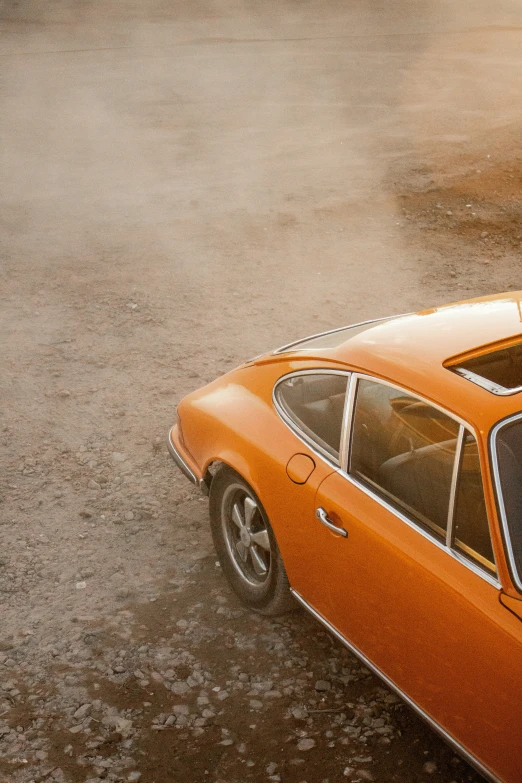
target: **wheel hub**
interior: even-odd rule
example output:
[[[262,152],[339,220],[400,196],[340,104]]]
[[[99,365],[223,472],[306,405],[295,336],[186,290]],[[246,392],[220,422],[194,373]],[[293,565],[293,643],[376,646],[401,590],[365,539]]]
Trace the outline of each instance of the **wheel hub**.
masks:
[[[255,498],[245,491],[244,485],[231,484],[224,494],[222,502],[222,523],[224,536],[232,564],[239,575],[249,585],[249,589],[256,588],[262,590],[270,575],[271,553],[270,540],[267,529]]]

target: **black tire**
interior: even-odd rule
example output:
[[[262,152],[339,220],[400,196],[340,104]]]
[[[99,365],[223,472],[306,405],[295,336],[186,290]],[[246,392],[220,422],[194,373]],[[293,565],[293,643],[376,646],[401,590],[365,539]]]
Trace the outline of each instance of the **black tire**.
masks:
[[[263,506],[247,482],[228,466],[222,466],[213,478],[210,490],[209,505],[211,531],[215,547],[222,570],[235,593],[247,607],[264,615],[277,615],[296,608],[284,566],[274,534]]]

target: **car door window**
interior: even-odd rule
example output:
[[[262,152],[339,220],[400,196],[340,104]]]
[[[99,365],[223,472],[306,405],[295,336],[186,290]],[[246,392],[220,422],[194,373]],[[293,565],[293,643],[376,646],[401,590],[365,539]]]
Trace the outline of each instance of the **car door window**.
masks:
[[[497,491],[504,525],[510,546],[512,563],[519,585],[519,590],[522,583],[522,425],[519,413],[513,419],[500,423],[495,429],[493,436],[494,459],[497,465],[496,476]]]
[[[306,438],[310,440],[329,456],[338,459],[341,436],[343,414],[347,388],[348,376],[331,373],[308,373],[300,375],[294,375],[279,382],[276,388],[275,397],[284,413]]]
[[[357,386],[354,414],[349,472],[376,492],[444,541],[446,536],[453,472],[460,425],[453,419],[427,403],[399,389],[377,382],[360,379]]]
[[[464,439],[460,461],[453,526],[453,547],[490,572],[496,573],[494,557],[486,509],[477,442],[472,433],[466,432]]]

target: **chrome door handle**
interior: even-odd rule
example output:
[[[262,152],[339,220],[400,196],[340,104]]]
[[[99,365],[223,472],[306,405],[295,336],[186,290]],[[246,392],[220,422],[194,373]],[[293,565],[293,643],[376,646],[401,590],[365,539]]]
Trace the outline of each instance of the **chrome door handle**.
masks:
[[[348,537],[348,533],[345,529],[334,524],[329,518],[324,508],[320,507],[316,511],[316,516],[320,522],[333,532],[343,537]]]

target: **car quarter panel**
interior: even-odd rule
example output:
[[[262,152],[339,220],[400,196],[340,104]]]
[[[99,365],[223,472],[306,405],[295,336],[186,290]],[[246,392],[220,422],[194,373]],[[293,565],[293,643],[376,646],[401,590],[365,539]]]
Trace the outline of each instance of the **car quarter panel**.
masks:
[[[300,552],[303,546],[313,546],[312,540],[315,530],[309,519],[315,492],[322,480],[337,468],[321,458],[284,423],[273,406],[272,391],[277,380],[284,375],[297,369],[310,368],[307,363],[278,362],[264,367],[249,367],[238,369],[198,391],[185,397],[178,409],[183,431],[185,444],[198,466],[201,476],[213,461],[222,461],[242,475],[259,497],[272,524],[291,584],[298,590],[315,577],[304,568]],[[291,481],[286,471],[289,460],[296,454],[303,454],[312,459],[315,467],[305,484],[297,484]]]

